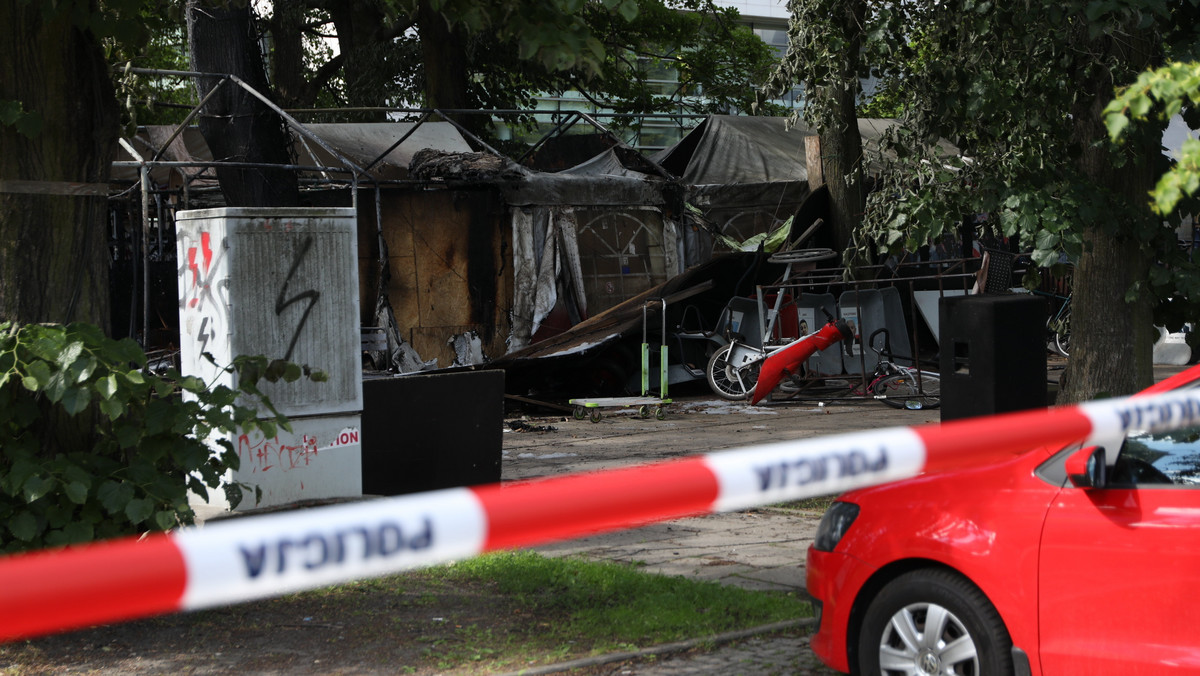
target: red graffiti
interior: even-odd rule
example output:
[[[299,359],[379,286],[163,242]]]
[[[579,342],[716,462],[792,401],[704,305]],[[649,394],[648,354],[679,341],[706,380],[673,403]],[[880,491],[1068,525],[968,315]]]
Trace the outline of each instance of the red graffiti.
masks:
[[[212,261],[213,253],[211,247],[211,235],[207,232],[201,232],[201,252],[203,260],[203,272],[205,280],[207,280]],[[193,287],[199,286],[201,277],[201,272],[196,260],[197,251],[196,247],[189,247],[187,251],[188,265],[193,274]],[[199,301],[199,295],[195,295],[189,302],[189,307],[196,307]],[[205,287],[208,286],[206,282]]]
[[[238,453],[243,471],[249,468],[252,473],[265,472],[272,470],[288,471],[308,466],[318,455],[317,440],[305,434],[298,444],[282,443],[278,436],[269,439],[265,438],[252,442],[248,434],[243,434],[238,439]]]

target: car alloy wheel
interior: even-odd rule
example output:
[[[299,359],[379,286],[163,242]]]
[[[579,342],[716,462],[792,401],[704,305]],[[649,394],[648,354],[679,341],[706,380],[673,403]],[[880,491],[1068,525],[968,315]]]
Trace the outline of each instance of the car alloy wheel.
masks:
[[[857,655],[861,673],[875,675],[938,676],[987,676],[1012,673],[1011,640],[998,613],[982,592],[966,579],[951,571],[940,569],[922,569],[900,575],[882,588],[872,601],[863,617]]]
[[[930,603],[915,603],[900,609],[893,615],[882,636],[879,648],[881,670],[885,673],[897,672],[909,674],[933,675],[944,674],[979,674],[978,653],[974,642],[959,618],[942,606]]]

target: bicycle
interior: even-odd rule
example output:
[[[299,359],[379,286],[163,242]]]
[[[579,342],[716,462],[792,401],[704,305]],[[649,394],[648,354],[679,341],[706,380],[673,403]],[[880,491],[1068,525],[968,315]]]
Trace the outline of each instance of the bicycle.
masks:
[[[794,376],[802,367],[803,361],[820,349],[826,348],[852,334],[844,321],[837,320],[827,311],[822,309],[829,322],[819,330],[784,344],[759,346],[750,344],[742,337],[735,333],[729,336],[729,342],[713,353],[707,365],[706,376],[711,389],[720,397],[733,401],[748,400],[757,403],[786,376]],[[759,393],[760,372],[765,366],[768,373]]]
[[[1055,314],[1048,319],[1047,328],[1055,352],[1064,357],[1069,357],[1070,337],[1071,297],[1067,296]]]
[[[851,388],[851,395],[870,397],[894,408],[913,410],[933,409],[940,407],[940,376],[936,373],[894,363],[890,360],[893,356],[891,352],[889,335],[886,328],[880,328],[870,335],[868,342],[879,357],[870,381],[864,386]],[[875,337],[883,333],[883,349],[875,347]]]

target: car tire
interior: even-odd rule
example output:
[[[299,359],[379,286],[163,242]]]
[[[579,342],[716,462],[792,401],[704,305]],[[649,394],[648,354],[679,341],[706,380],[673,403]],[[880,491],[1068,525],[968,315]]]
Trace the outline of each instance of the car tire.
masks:
[[[999,614],[981,591],[966,579],[951,571],[936,569],[922,569],[903,574],[884,586],[871,602],[863,617],[857,648],[858,673],[871,676],[901,674],[937,674],[948,673],[984,676],[1013,674],[1011,640]],[[928,632],[930,620],[936,624],[936,633]]]

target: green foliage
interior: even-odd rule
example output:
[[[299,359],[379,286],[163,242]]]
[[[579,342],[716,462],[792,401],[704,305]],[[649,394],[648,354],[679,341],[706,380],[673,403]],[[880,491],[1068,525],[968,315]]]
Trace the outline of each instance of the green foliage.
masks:
[[[784,620],[809,614],[806,604],[791,596],[769,595],[711,582],[699,582],[678,577],[649,574],[619,564],[548,558],[530,551],[490,554],[429,571],[456,580],[485,580],[494,584],[499,592],[517,598],[537,615],[566,613],[570,619],[557,635],[564,639],[579,637],[595,643],[593,650],[618,650],[621,644],[643,645],[714,634],[736,628]]]
[[[144,22],[153,29],[147,40],[131,44],[107,39],[104,44],[108,61],[124,65],[114,71],[114,79],[129,127],[134,128],[139,125],[176,124],[181,123],[194,104],[195,91],[190,82],[177,78],[147,78],[130,73],[130,67],[149,69],[184,71],[190,70],[186,41],[186,30],[181,19],[148,11]]]
[[[30,138],[34,138],[41,132],[44,122],[41,114],[37,112],[27,112],[20,101],[6,100],[0,100],[0,125],[13,126],[18,133]]]
[[[430,5],[465,36],[460,43],[447,48],[446,57],[461,49],[470,108],[500,110],[533,108],[536,95],[577,90],[587,100],[616,111],[642,113],[680,111],[700,113],[753,109],[757,86],[767,78],[775,61],[771,48],[739,22],[736,9],[718,7],[709,0],[525,0],[483,4],[469,0],[439,0]],[[426,84],[419,35],[399,28],[413,25],[418,4],[399,0],[385,5],[391,11],[378,16],[390,28],[378,34],[387,36],[386,45],[341,42],[341,51],[370,50],[371,58],[355,61],[376,71],[370,74],[341,72],[323,90],[322,105],[334,106],[371,99],[373,105],[423,105]],[[326,36],[335,28],[320,9],[301,15],[281,15],[279,2],[269,20],[273,30],[305,30],[320,25]],[[317,76],[328,74],[335,57],[310,41],[303,69]],[[356,91],[362,84],[383,82],[367,92]],[[771,115],[781,111],[769,105],[761,111]]]
[[[520,60],[533,62],[550,71],[576,70],[593,73],[599,70],[605,54],[605,46],[586,24],[583,16],[586,10],[596,7],[630,21],[639,13],[639,3],[635,0],[531,0],[483,3],[472,0],[429,0],[430,7],[444,16],[449,23],[464,27],[470,35],[492,34],[499,42],[519,45]],[[414,2],[397,2],[412,15],[417,8]]]
[[[225,370],[238,375],[239,389],[209,385],[192,376],[182,376],[173,369],[161,376],[148,371],[146,356],[133,340],[109,340],[95,325],[19,325],[0,323],[0,551],[10,552],[165,529],[193,522],[194,514],[188,503],[189,490],[207,499],[210,489],[222,490],[232,506],[242,501],[242,485],[220,485],[227,470],[238,468],[238,455],[229,440],[216,439],[217,449],[205,442],[221,434],[259,430],[270,438],[278,428],[291,429],[256,386],[262,379],[293,381],[303,376],[322,381],[325,375],[296,365],[253,357],[239,358]],[[258,406],[270,413],[261,420]]]
[[[1119,167],[1156,160],[1158,145],[1153,132],[1124,148],[1107,145],[1098,119],[1090,132],[1093,102],[1114,78],[1133,77],[1126,53],[1110,48],[1135,36],[1151,46],[1181,44],[1197,35],[1194,3],[1182,3],[1171,9],[1156,0],[1117,2],[1053,1],[1004,3],[965,0],[955,3],[924,2],[889,4],[892,20],[869,25],[873,54],[886,55],[902,67],[903,123],[889,134],[884,147],[894,161],[869,199],[859,245],[874,253],[910,250],[936,239],[968,215],[986,214],[989,234],[1017,240],[1039,265],[1049,266],[1076,259],[1083,249],[1085,229],[1092,228],[1126,239],[1150,258],[1166,262],[1173,273],[1149,283],[1160,300],[1170,292],[1165,277],[1181,281],[1186,265],[1175,254],[1174,231],[1122,194],[1122,185],[1101,183],[1085,167]],[[938,142],[947,139],[959,152]]]
[[[1131,122],[1144,123],[1152,119],[1161,124],[1183,111],[1185,106],[1193,109],[1200,105],[1200,62],[1174,62],[1160,68],[1141,73],[1135,83],[1119,90],[1116,97],[1104,110],[1105,123],[1112,141],[1120,142],[1128,132]],[[1161,177],[1151,194],[1153,211],[1161,215],[1171,214],[1186,196],[1195,195],[1200,188],[1200,140],[1188,138],[1182,145],[1177,163]]]

